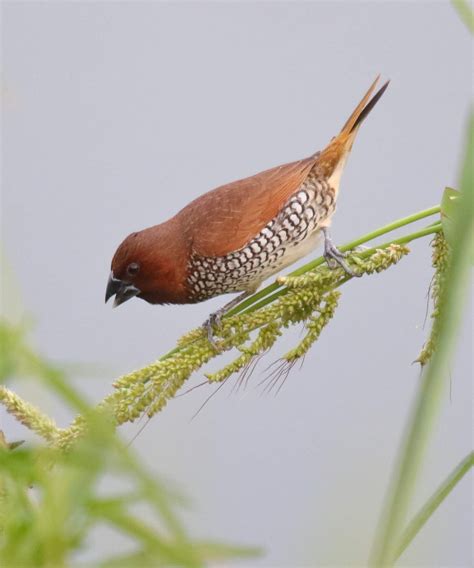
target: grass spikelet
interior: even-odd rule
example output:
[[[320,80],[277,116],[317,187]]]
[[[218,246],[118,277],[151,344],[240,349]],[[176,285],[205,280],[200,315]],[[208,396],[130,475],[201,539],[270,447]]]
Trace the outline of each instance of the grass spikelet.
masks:
[[[433,310],[431,314],[432,324],[430,334],[415,362],[419,362],[422,367],[426,365],[429,361],[436,348],[437,339],[439,328],[438,318],[440,311],[439,301],[440,297],[449,267],[450,249],[448,244],[442,232],[436,234],[432,242],[432,265],[435,270],[431,287],[431,296],[433,304]]]

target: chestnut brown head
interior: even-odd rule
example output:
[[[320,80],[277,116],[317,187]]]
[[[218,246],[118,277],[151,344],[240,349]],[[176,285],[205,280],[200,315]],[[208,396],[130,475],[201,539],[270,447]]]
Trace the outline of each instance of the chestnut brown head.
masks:
[[[151,303],[180,303],[184,301],[182,297],[186,283],[186,261],[183,268],[177,261],[183,255],[184,243],[177,231],[168,222],[137,232],[133,233],[126,237],[115,252],[111,265],[111,269],[105,295],[105,302],[115,295],[114,307],[119,305],[136,296]]]

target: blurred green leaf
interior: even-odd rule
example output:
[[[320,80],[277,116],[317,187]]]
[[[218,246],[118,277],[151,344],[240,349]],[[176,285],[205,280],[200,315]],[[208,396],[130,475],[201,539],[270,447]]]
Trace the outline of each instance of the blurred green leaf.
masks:
[[[145,523],[131,514],[126,514],[123,506],[118,500],[112,501],[104,501],[98,500],[95,502],[91,502],[89,509],[92,515],[98,519],[103,520],[114,526],[122,532],[127,534],[133,538],[136,542],[140,543],[147,548],[154,551],[168,560],[176,560],[173,554],[173,548],[167,543],[165,538],[161,536]]]
[[[25,366],[24,339],[25,329],[19,326],[15,326],[4,321],[0,320],[0,347],[1,351],[0,355],[0,385],[17,374],[20,375],[24,373]]]
[[[474,467],[474,452],[472,452],[462,460],[437,489],[415,516],[407,526],[401,537],[398,549],[396,553],[397,560],[409,545],[436,510],[471,468]]]
[[[454,235],[453,220],[455,216],[456,208],[460,205],[461,201],[460,202],[461,193],[453,188],[446,187],[443,193],[441,203],[441,220],[444,234],[450,246],[454,246]]]
[[[466,0],[451,0],[453,5],[461,19],[467,27],[471,34],[474,34],[474,12],[471,6],[471,3]]]
[[[0,566],[19,566],[27,568],[56,567],[69,565],[73,554],[85,547],[89,533],[96,527],[104,524],[126,535],[135,544],[136,552],[106,561],[104,566],[173,566],[191,568],[205,565],[206,559],[212,556],[224,559],[236,556],[248,556],[253,550],[218,544],[204,546],[189,538],[177,515],[177,509],[185,501],[176,491],[148,473],[139,462],[138,458],[117,436],[114,419],[104,408],[92,409],[78,392],[72,387],[63,371],[52,365],[30,347],[26,336],[27,328],[4,322],[0,322],[0,339],[6,355],[0,359],[0,377],[4,379],[21,376],[41,378],[44,386],[81,414],[85,424],[84,433],[66,452],[47,446],[24,447],[11,451],[18,443],[9,443],[0,435]],[[111,497],[104,497],[97,487],[106,474],[121,477],[132,489]],[[137,505],[144,506],[151,512],[146,522],[134,512]]]
[[[460,179],[460,187],[462,195],[462,207],[454,207],[452,214],[453,226],[452,247],[449,266],[440,294],[439,305],[437,346],[422,376],[406,428],[406,434],[399,451],[398,459],[394,468],[385,508],[378,526],[378,531],[374,544],[371,561],[372,566],[392,566],[396,558],[407,517],[407,513],[437,416],[438,416],[446,383],[465,302],[467,285],[469,280],[470,261],[474,252],[474,185],[473,181],[474,167],[472,156],[474,155],[474,113],[469,118]],[[461,199],[449,200],[454,204],[461,202]]]
[[[454,247],[455,233],[454,220],[456,216],[458,208],[463,207],[464,202],[462,193],[454,188],[446,187],[443,193],[441,204],[441,221],[445,237],[451,247]],[[474,258],[471,254],[471,263],[474,264]]]

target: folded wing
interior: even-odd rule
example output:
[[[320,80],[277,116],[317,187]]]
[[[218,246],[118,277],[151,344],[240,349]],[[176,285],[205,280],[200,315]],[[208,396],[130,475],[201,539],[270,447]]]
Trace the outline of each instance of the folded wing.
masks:
[[[182,220],[182,227],[191,243],[193,251],[200,256],[224,256],[243,247],[275,217],[290,197],[303,183],[317,159],[316,155],[305,159],[273,168],[244,179],[227,184],[205,194],[194,201],[177,214],[177,218]]]

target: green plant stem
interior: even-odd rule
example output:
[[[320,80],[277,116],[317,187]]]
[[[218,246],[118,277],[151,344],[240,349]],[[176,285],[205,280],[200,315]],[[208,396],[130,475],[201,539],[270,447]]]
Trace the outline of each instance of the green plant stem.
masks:
[[[340,247],[341,252],[349,251],[378,237],[402,227],[438,213],[440,212],[440,204],[400,219],[362,236]],[[224,317],[228,317],[247,310],[250,305],[254,304],[269,294],[277,290],[281,286],[277,283],[272,283],[250,297],[228,312]],[[324,262],[324,257],[319,257],[296,270],[290,273],[289,276],[299,276],[315,268]]]
[[[395,560],[399,558],[438,507],[471,468],[474,467],[474,451],[467,455],[441,484],[410,522],[404,531],[400,539],[395,555]]]
[[[379,246],[365,250],[359,254],[359,258],[365,258],[374,253],[376,249],[381,249],[386,248],[392,244],[404,245],[418,239],[437,233],[441,230],[441,223],[438,221],[429,226],[399,238],[392,241],[388,241]],[[263,298],[258,302],[253,303],[245,309],[242,313],[251,313],[269,304],[278,298],[288,293],[287,289],[280,284],[274,283],[264,289],[268,291],[263,297],[259,294],[255,294],[252,298],[258,296],[257,300]],[[310,262],[309,262],[297,270],[292,272],[287,276],[301,276],[326,262],[322,256]],[[163,361],[195,343],[191,341],[189,344],[176,347],[158,359]],[[352,278],[350,276],[339,282],[337,288]],[[346,245],[339,250],[350,250],[350,245]],[[273,290],[277,290],[272,294]]]
[[[422,376],[407,424],[406,432],[401,445],[381,520],[379,524],[371,558],[371,565],[377,567],[384,566],[392,566],[396,559],[397,546],[424,457],[435,420],[439,412],[447,374],[451,361],[462,313],[462,306],[469,276],[470,261],[473,252],[474,212],[474,167],[471,157],[474,153],[474,117],[471,115],[460,186],[463,202],[458,209],[454,223],[454,236],[449,269],[439,298],[439,323],[437,345],[426,371]]]
[[[426,229],[399,239],[395,241],[389,241],[380,246],[368,249],[358,254],[358,257],[362,259],[369,257],[378,250],[386,248],[393,244],[405,244],[417,238],[420,238],[429,234],[433,234],[441,230],[441,223],[438,223],[439,226],[433,227],[429,227]],[[251,313],[273,302],[281,296],[286,295],[289,291],[287,287],[283,287],[275,293],[264,298],[259,302],[249,307],[243,314]],[[341,286],[354,278],[352,276],[346,275],[343,279],[339,280],[334,286],[328,287],[326,291],[331,291],[341,287]],[[249,329],[249,331],[254,331],[260,326],[256,326]],[[311,270],[311,268],[307,268],[309,269],[297,275],[299,276]],[[288,275],[293,277],[293,274]]]
[[[392,244],[406,244],[412,241],[437,232],[441,231],[441,223],[440,222],[395,240],[389,241],[379,246],[368,249],[358,254],[359,258],[363,259],[368,257],[378,249],[382,249],[386,248]],[[287,288],[283,288],[277,284],[277,286],[281,288],[274,293],[263,298],[260,302],[253,304],[246,309],[243,313],[250,313],[267,305],[288,292]],[[289,276],[291,277],[296,276],[300,276],[306,273],[325,262],[324,258],[321,257],[293,272]],[[336,287],[338,287],[352,278],[348,276],[347,278],[339,282]]]
[[[435,215],[440,212],[440,205],[434,206],[401,218],[362,236],[340,247],[341,252],[348,251],[353,249],[376,238],[395,230],[430,216]],[[232,310],[225,314],[224,318],[232,316],[245,311],[246,312],[254,311],[259,308],[265,306],[278,297],[283,290],[281,284],[274,282],[242,302]],[[391,242],[400,244],[404,244],[439,231],[441,226],[438,220],[436,222],[422,230],[411,233]],[[325,262],[322,256],[289,273],[289,276],[299,276],[319,266]],[[181,345],[172,349],[159,358],[162,361],[187,348],[189,345]],[[387,243],[376,248],[382,248],[387,246],[392,243]],[[248,309],[255,304],[255,307],[251,310]],[[266,302],[260,302],[264,297]],[[276,290],[280,293],[275,295]]]

